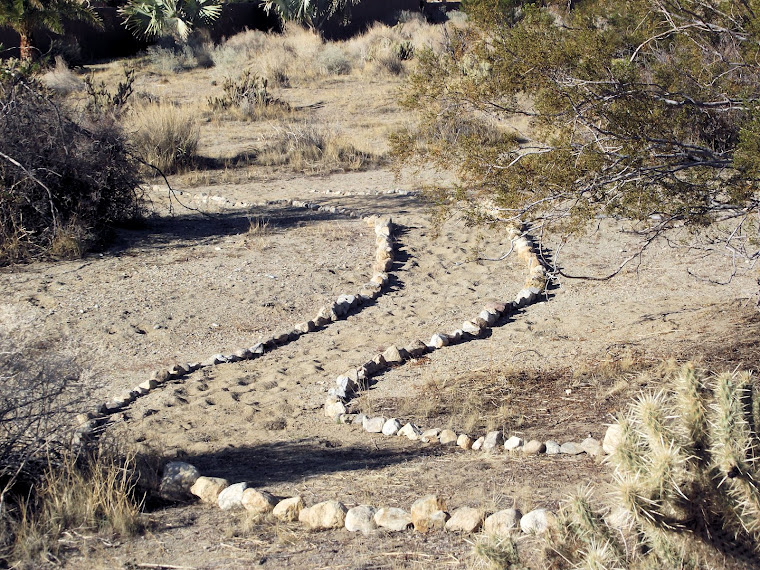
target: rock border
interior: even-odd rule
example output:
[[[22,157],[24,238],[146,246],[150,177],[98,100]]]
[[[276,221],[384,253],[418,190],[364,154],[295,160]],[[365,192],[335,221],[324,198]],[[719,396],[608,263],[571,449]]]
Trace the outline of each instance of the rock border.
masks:
[[[449,511],[446,502],[442,497],[432,494],[424,496],[414,501],[408,511],[398,507],[376,507],[368,505],[357,505],[349,508],[342,502],[335,500],[322,501],[307,507],[302,496],[277,497],[265,490],[253,488],[248,482],[230,483],[224,478],[202,476],[196,467],[188,463],[177,461],[166,464],[160,484],[160,495],[170,500],[187,500],[195,498],[203,503],[216,506],[222,510],[245,510],[253,515],[270,516],[271,522],[300,522],[311,530],[344,529],[350,532],[360,532],[367,535],[379,530],[390,532],[400,532],[412,529],[416,532],[424,533],[439,530],[469,534],[481,531],[490,535],[506,537],[518,534],[543,534],[556,524],[556,515],[548,509],[536,508],[524,515],[515,508],[500,510],[492,513],[480,508],[464,506]]]
[[[102,432],[109,417],[124,410],[130,404],[170,381],[180,379],[199,369],[222,364],[254,359],[296,340],[302,336],[322,329],[337,321],[354,314],[361,305],[372,302],[385,292],[390,278],[389,274],[393,263],[394,240],[393,233],[394,225],[390,216],[365,215],[359,211],[297,200],[266,201],[267,205],[278,204],[358,218],[362,218],[367,224],[374,228],[376,246],[372,278],[360,288],[356,294],[342,294],[331,304],[321,307],[314,319],[297,323],[292,327],[259,342],[250,347],[244,347],[228,354],[217,353],[202,361],[175,364],[169,368],[153,371],[148,379],[129,390],[102,403],[93,411],[82,413],[77,416],[77,425],[72,442],[77,447]]]

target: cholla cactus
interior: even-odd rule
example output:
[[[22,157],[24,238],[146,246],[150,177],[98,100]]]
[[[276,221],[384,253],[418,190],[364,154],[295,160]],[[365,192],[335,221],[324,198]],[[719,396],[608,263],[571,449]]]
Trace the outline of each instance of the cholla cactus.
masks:
[[[614,469],[613,504],[623,507],[627,517],[627,526],[637,539],[637,547],[632,549],[612,531],[599,510],[592,507],[589,493],[572,498],[563,508],[559,526],[565,552],[572,552],[576,561],[588,568],[627,567],[633,559],[656,558],[661,564],[683,566],[688,564],[688,543],[695,538],[728,556],[753,565],[760,563],[760,474],[756,463],[760,453],[760,394],[750,372],[736,372],[710,376],[688,364],[669,374],[661,391],[640,396],[618,420],[621,435],[619,445],[607,461]]]

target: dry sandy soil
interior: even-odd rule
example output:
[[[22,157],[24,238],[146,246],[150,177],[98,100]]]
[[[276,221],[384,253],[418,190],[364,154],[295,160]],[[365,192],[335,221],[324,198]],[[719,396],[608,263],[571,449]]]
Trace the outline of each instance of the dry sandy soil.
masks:
[[[409,507],[416,498],[431,492],[446,497],[449,507],[480,506],[487,509],[557,507],[560,500],[580,484],[603,481],[605,469],[585,455],[566,457],[489,455],[375,435],[328,421],[320,408],[335,376],[388,348],[456,328],[490,300],[512,300],[523,284],[526,270],[514,253],[493,262],[511,249],[504,228],[471,228],[455,216],[434,232],[429,206],[418,196],[383,193],[390,189],[417,190],[425,180],[412,177],[398,179],[387,169],[315,175],[247,168],[234,183],[205,184],[192,174],[172,178],[183,202],[201,211],[175,206],[170,215],[166,190],[151,190],[153,213],[144,228],[120,231],[113,247],[80,260],[10,267],[0,272],[0,324],[5,335],[31,330],[43,337],[63,339],[104,399],[146,379],[152,369],[238,349],[315,316],[319,308],[342,293],[353,293],[370,278],[375,235],[363,221],[276,204],[242,207],[203,204],[201,193],[223,196],[232,203],[300,199],[392,216],[397,228],[397,258],[386,293],[342,320],[256,359],[203,369],[150,393],[113,418],[107,432],[143,451],[192,462],[206,475],[247,482],[281,496],[302,495],[309,504],[335,498],[347,504]],[[522,437],[564,441],[603,436],[607,423],[640,388],[656,384],[635,374],[665,358],[701,358],[713,368],[754,367],[757,357],[756,273],[740,270],[726,286],[699,277],[727,278],[732,272],[731,258],[657,243],[610,282],[557,278],[543,300],[498,323],[487,337],[447,348],[384,373],[369,392],[352,403],[353,409],[479,435],[494,427]],[[138,538],[121,540],[77,539],[61,565],[70,568],[180,567],[185,568],[478,568],[471,554],[471,537],[448,533],[353,535],[344,530],[308,533],[299,525],[246,523],[244,516],[201,505],[155,504],[149,506],[150,529]],[[569,274],[603,274],[634,250],[636,240],[623,224],[610,221],[563,249],[561,263]],[[335,85],[327,81],[291,96],[330,102]],[[521,539],[524,558],[540,566],[532,540]],[[371,125],[383,124],[387,113],[369,114]],[[230,143],[216,154],[237,152]],[[218,127],[208,125],[209,141]]]

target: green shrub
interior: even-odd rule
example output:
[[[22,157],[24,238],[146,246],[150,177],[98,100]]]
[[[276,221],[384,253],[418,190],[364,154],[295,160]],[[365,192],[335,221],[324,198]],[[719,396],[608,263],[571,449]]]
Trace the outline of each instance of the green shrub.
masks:
[[[18,68],[7,67],[0,75],[0,265],[51,253],[51,249],[58,239],[74,234],[80,237],[81,252],[103,240],[114,225],[140,215],[137,165],[128,155],[121,129],[110,119],[94,119],[84,126],[72,121],[66,108],[35,80]]]

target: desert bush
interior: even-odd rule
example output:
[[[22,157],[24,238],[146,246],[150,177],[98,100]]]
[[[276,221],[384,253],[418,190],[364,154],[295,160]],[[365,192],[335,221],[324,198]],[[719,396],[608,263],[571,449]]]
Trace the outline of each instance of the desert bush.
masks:
[[[19,70],[8,69],[5,73],[0,73],[0,263],[8,263],[50,253],[52,245],[60,238],[74,234],[81,237],[82,250],[103,241],[114,224],[136,217],[140,213],[137,166],[129,156],[121,129],[111,120],[92,120],[83,126],[72,120],[67,109],[38,82]]]
[[[343,170],[359,170],[377,161],[378,158],[358,150],[335,133],[327,129],[311,126],[301,127],[293,125],[286,128],[277,128],[267,140],[265,148],[257,158],[258,163],[269,166],[282,166],[286,165],[295,170],[310,173]]]
[[[126,122],[133,148],[142,160],[166,173],[174,173],[191,164],[196,156],[200,134],[198,121],[195,114],[192,110],[165,103],[148,103],[135,106],[126,118]]]
[[[760,480],[756,462],[760,454],[760,387],[749,372],[725,373],[711,376],[686,364],[666,377],[666,389],[640,396],[619,419],[620,443],[608,459],[614,470],[614,494],[612,504],[623,508],[614,525],[604,509],[594,505],[590,492],[580,493],[565,504],[560,514],[558,529],[549,552],[557,567],[565,567],[565,561],[590,567],[626,567],[639,564],[657,567],[696,567],[701,546],[742,564],[757,564],[760,533]],[[629,537],[614,528],[628,528]]]
[[[41,76],[41,82],[50,90],[61,96],[65,96],[75,92],[84,90],[84,83],[69,67],[65,59],[61,56],[56,56],[54,67]]]
[[[96,85],[92,76],[86,76],[83,81],[87,99],[85,109],[89,116],[97,120],[106,117],[118,119],[126,108],[133,91],[133,86],[135,78],[135,72],[133,68],[124,67],[124,80],[118,83],[116,90],[112,93],[103,81]]]
[[[259,118],[267,116],[276,116],[290,111],[290,105],[272,96],[267,89],[268,83],[267,79],[259,76],[255,76],[247,69],[237,81],[227,77],[222,84],[223,95],[219,97],[208,97],[208,103],[213,111],[232,111],[245,118]]]
[[[151,46],[146,49],[146,57],[150,68],[161,74],[168,75],[194,69],[197,65],[195,56],[192,49],[186,45],[177,48],[157,46]]]
[[[333,44],[326,44],[317,57],[317,61],[321,69],[328,75],[347,75],[351,73],[352,67],[351,61],[344,51],[339,45]]]
[[[483,562],[489,570],[521,570],[525,567],[521,565],[519,555],[516,544],[511,538],[505,537],[502,538],[493,536],[481,535],[473,545],[473,552],[475,559]]]

